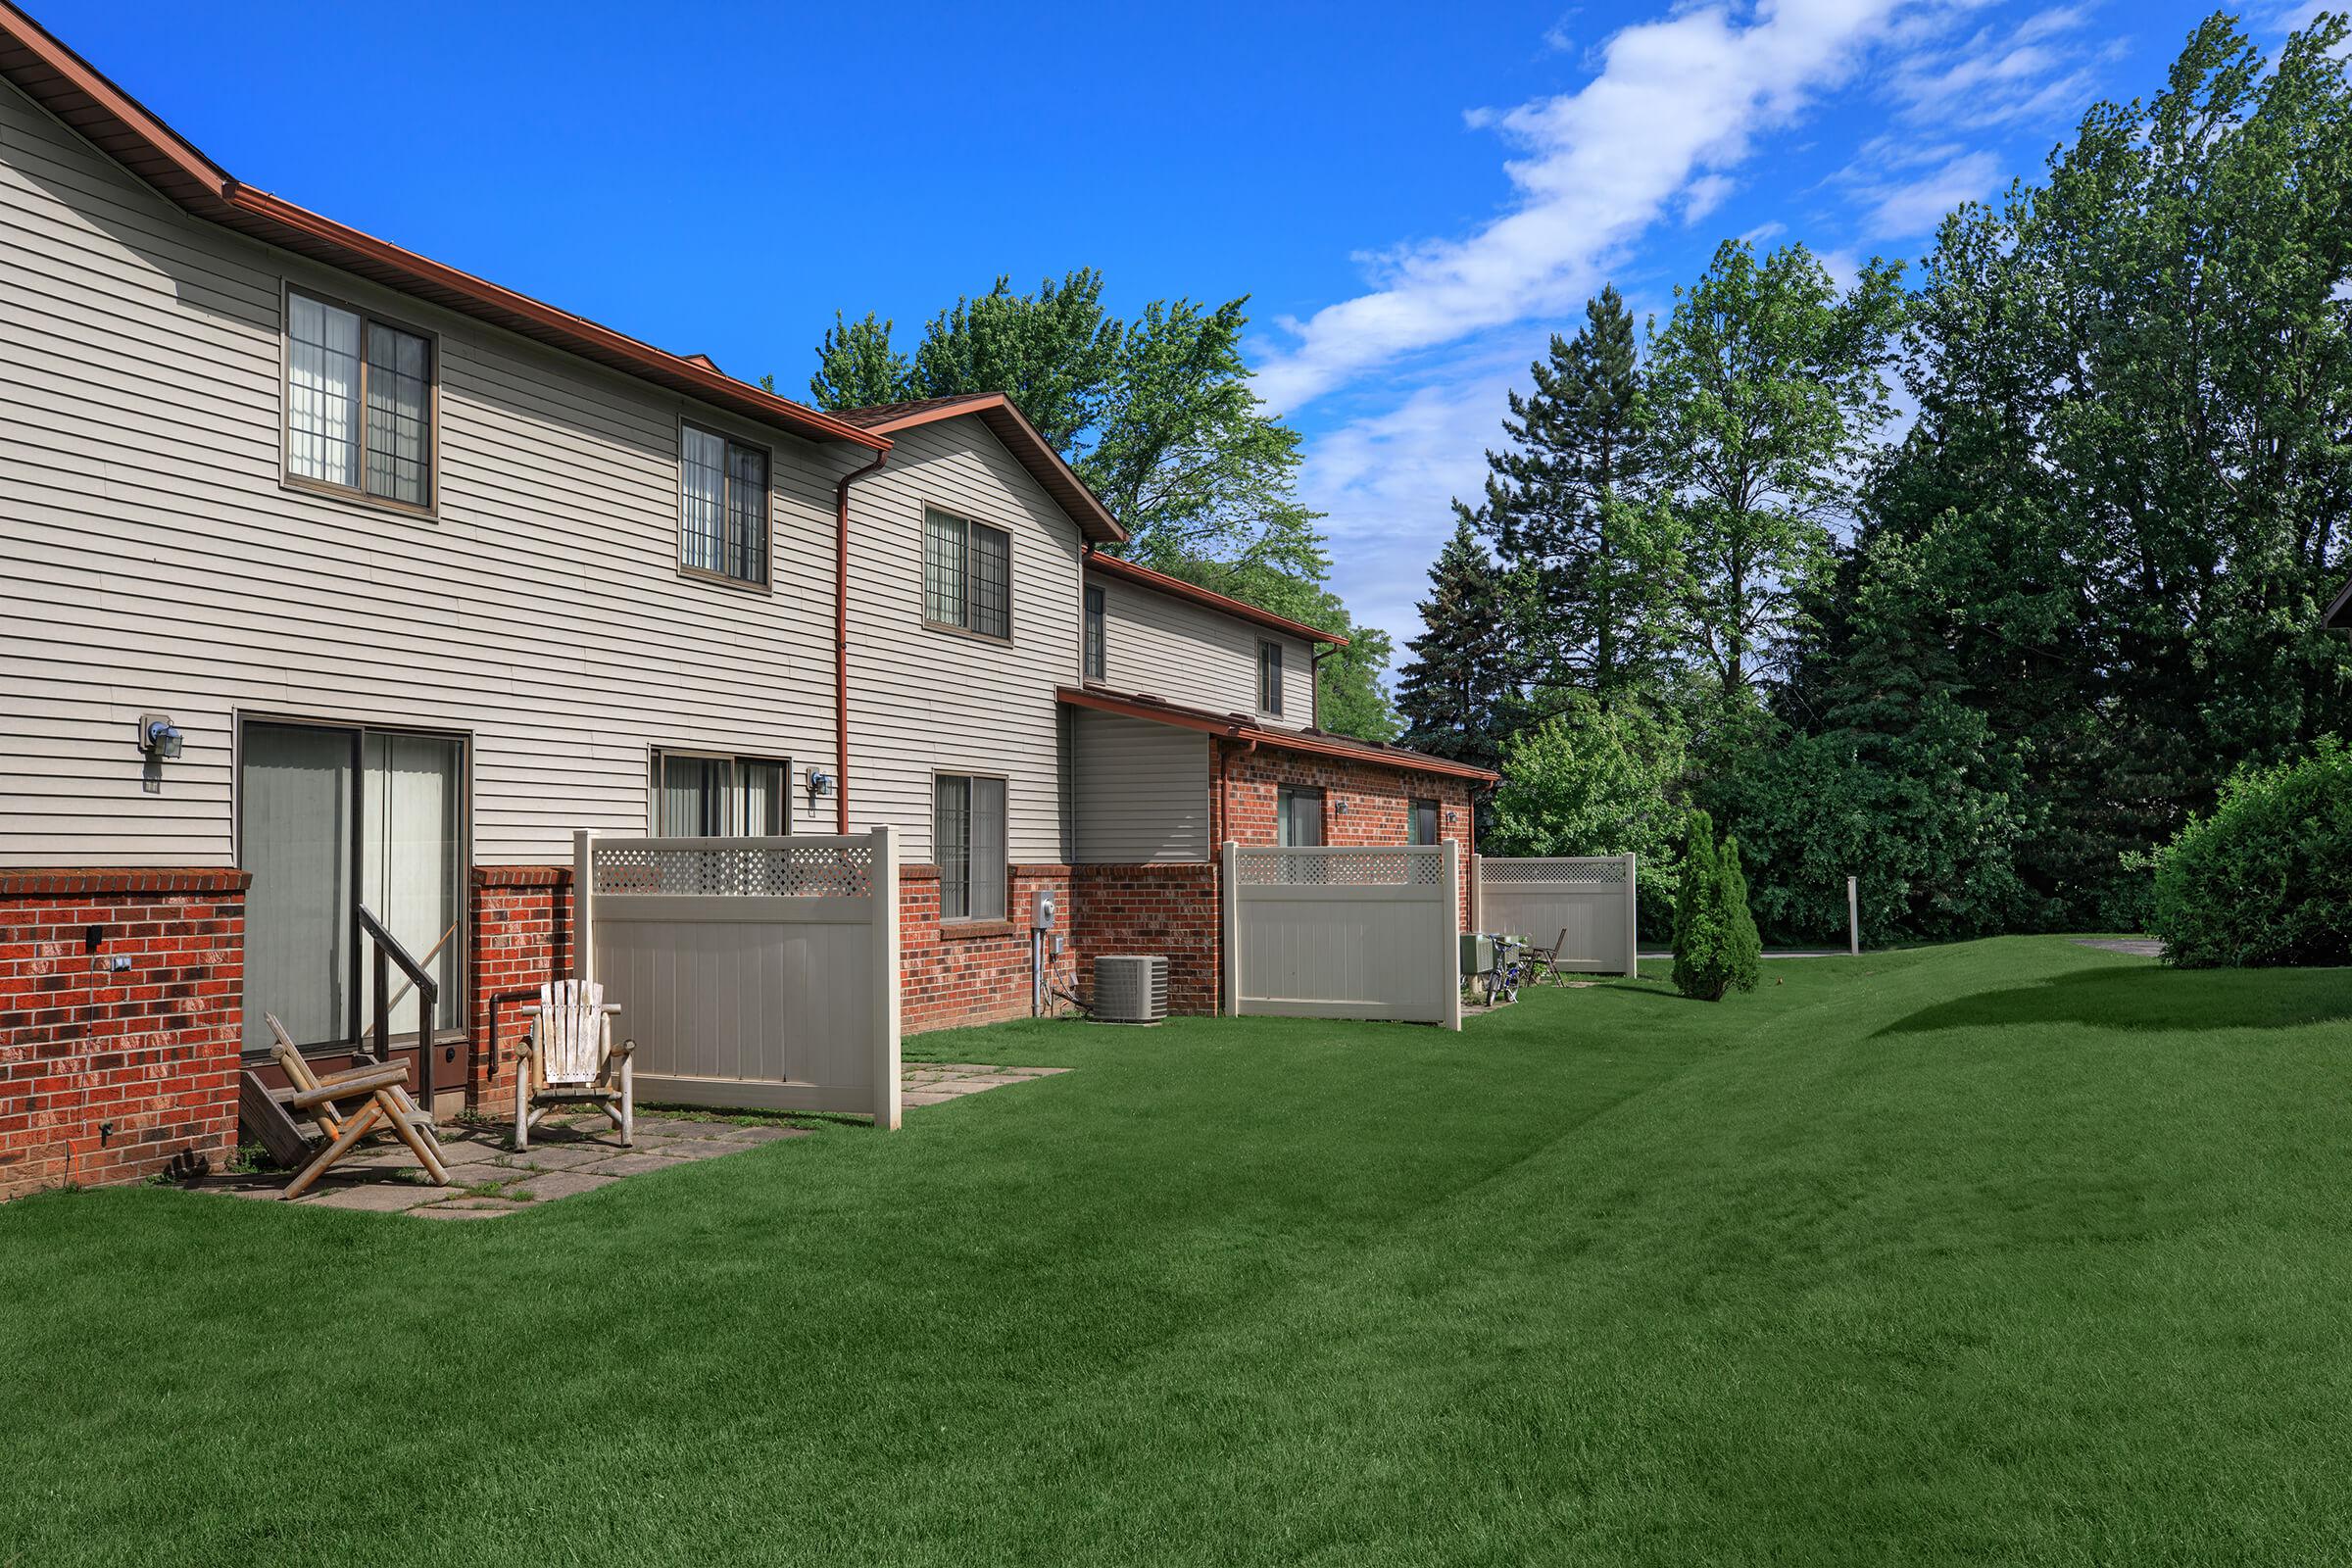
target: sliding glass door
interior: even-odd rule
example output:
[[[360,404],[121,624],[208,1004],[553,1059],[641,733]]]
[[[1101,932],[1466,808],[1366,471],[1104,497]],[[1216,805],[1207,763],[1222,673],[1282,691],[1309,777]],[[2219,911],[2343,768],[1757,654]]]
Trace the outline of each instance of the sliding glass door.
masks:
[[[247,903],[245,1046],[250,1051],[267,1051],[270,1038],[263,1014],[275,1013],[302,1047],[351,1043],[372,1018],[372,968],[356,934],[356,909],[363,903],[434,978],[439,988],[433,1029],[455,1029],[464,1013],[460,993],[466,820],[464,742],[452,737],[369,728],[248,721],[241,730],[238,837],[240,863],[254,875]],[[417,1032],[419,998],[395,968],[391,1024],[395,1037]]]

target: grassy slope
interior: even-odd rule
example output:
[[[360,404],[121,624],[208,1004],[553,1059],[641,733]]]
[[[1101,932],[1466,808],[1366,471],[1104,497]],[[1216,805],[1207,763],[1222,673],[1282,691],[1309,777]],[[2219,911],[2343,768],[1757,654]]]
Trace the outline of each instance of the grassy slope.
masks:
[[[924,1111],[892,1139],[843,1128],[488,1223],[440,1225],[137,1191],[49,1196],[0,1209],[0,1563],[391,1560],[602,1561],[1435,1563],[2292,1562],[2352,1554],[2352,1358],[2346,1343],[2352,971],[2186,975],[2042,938],[1770,967],[1763,992],[1707,1008],[1647,983],[1542,995],[1454,1038],[1425,1029],[1283,1021],[1181,1022],[1152,1033],[1028,1025],[919,1042],[935,1057],[1075,1063],[1082,1072]]]

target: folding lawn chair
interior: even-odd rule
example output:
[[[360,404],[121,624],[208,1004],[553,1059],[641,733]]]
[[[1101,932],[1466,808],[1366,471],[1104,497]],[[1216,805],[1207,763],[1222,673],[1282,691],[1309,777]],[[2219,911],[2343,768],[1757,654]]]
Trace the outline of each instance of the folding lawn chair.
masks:
[[[1566,928],[1562,928],[1549,948],[1529,947],[1526,954],[1527,983],[1532,986],[1549,982],[1556,985],[1560,983],[1562,972],[1558,967],[1559,956],[1564,948],[1568,932]]]
[[[320,1134],[324,1145],[279,1196],[287,1200],[299,1197],[371,1131],[388,1127],[415,1154],[434,1183],[447,1184],[451,1177],[441,1158],[431,1117],[408,1094],[409,1064],[389,1061],[354,1068],[322,1078],[311,1067],[275,1014],[264,1014],[274,1039],[272,1054],[294,1090],[286,1109],[310,1121]]]

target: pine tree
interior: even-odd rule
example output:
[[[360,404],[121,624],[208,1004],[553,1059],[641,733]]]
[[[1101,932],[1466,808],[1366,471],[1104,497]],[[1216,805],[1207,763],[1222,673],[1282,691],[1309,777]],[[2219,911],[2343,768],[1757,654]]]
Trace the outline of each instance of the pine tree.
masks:
[[[1676,913],[1673,981],[1679,991],[1697,1000],[1719,1001],[1732,989],[1754,990],[1759,980],[1760,938],[1747,906],[1745,882],[1736,838],[1716,844],[1712,820],[1704,810],[1690,813]]]
[[[1506,450],[1489,453],[1488,519],[1504,566],[1528,566],[1538,587],[1532,676],[1543,685],[1586,684],[1607,707],[1649,685],[1670,641],[1673,611],[1671,514],[1649,500],[1655,457],[1632,316],[1612,285],[1587,305],[1587,322],[1571,341],[1552,335],[1547,358],[1531,365],[1532,393],[1510,393]]]
[[[1456,501],[1457,526],[1430,572],[1433,593],[1418,606],[1427,630],[1406,643],[1411,658],[1399,677],[1397,708],[1406,724],[1403,744],[1434,755],[1485,766],[1494,766],[1518,716],[1520,686],[1519,637],[1523,618],[1516,584],[1501,571],[1480,539],[1472,512]]]

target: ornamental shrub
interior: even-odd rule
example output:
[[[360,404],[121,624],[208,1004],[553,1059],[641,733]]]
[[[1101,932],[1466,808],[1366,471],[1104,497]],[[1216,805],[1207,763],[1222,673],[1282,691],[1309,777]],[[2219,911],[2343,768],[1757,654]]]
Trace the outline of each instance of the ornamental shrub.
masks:
[[[2352,749],[2327,736],[2310,756],[2265,768],[2243,770],[2224,786],[2213,814],[2190,821],[2156,857],[2151,933],[2166,941],[2168,961],[2183,967],[2352,964]]]
[[[1736,838],[1716,845],[1712,820],[1704,811],[1690,813],[1675,918],[1673,981],[1685,995],[1711,1002],[1720,1001],[1730,989],[1754,990],[1759,978],[1760,940],[1747,903],[1745,882]]]

